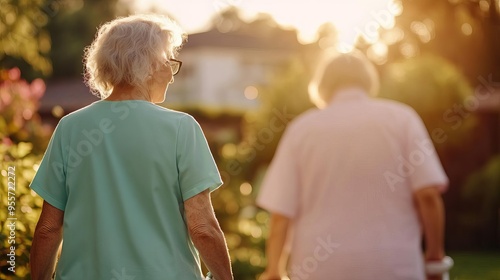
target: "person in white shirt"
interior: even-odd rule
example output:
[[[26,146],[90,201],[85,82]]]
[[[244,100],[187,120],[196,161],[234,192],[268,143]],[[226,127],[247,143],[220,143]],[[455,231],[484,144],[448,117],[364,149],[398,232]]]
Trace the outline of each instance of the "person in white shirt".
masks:
[[[394,101],[373,98],[378,90],[378,78],[375,67],[360,53],[354,52],[347,54],[337,54],[324,60],[310,84],[310,97],[320,109],[311,110],[298,117],[289,124],[282,138],[275,156],[262,183],[257,204],[271,213],[269,238],[266,250],[268,265],[260,280],[288,279],[299,280],[309,279],[324,280],[333,279],[337,280],[398,279],[410,280],[441,279],[440,276],[430,276],[425,274],[425,262],[440,261],[445,257],[444,242],[444,210],[441,194],[448,187],[448,180],[422,120],[411,107]],[[422,253],[422,234],[425,241],[425,247]]]

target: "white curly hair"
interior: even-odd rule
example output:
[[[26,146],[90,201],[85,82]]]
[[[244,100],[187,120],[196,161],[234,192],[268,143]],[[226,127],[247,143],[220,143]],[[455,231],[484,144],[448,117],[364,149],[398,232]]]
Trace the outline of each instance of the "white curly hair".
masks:
[[[171,59],[175,57],[186,38],[184,31],[171,19],[166,16],[151,14],[143,14],[118,18],[106,23],[100,27],[92,44],[86,48],[84,57],[85,65],[85,79],[93,94],[102,99],[108,97],[115,86],[120,85],[132,86],[142,92],[147,91],[147,80],[166,59]]]

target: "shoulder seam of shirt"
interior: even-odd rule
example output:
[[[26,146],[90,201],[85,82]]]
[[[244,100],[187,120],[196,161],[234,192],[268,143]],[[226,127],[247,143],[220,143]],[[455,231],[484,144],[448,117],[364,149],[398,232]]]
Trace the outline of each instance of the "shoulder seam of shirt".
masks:
[[[182,114],[180,118],[178,120],[177,130],[176,133],[175,150],[175,156],[176,166],[178,169],[178,146],[180,131],[181,126],[183,119],[186,115],[184,114]]]
[[[64,134],[63,121],[65,124],[66,120],[66,116],[62,118],[61,119],[58,124],[60,131],[59,133],[60,141],[59,141],[61,146],[60,148],[62,149],[61,154],[63,158],[63,171],[66,177],[67,173],[67,158],[68,158],[65,153],[63,148],[64,146],[63,140],[65,139]]]

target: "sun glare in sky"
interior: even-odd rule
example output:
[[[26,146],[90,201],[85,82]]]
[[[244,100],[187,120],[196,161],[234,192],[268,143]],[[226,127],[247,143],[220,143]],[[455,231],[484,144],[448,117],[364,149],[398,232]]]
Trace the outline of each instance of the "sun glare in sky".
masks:
[[[381,27],[390,29],[394,24],[394,16],[401,14],[401,7],[395,0],[306,0],[185,0],[136,0],[133,5],[134,9],[138,11],[146,11],[152,7],[166,12],[175,18],[188,33],[194,33],[206,30],[211,19],[215,17],[220,11],[233,6],[241,10],[244,19],[250,20],[260,13],[269,13],[280,24],[286,27],[293,27],[299,31],[299,39],[305,43],[315,40],[318,27],[327,22],[332,22],[339,32],[340,48],[350,49],[358,36],[363,36],[369,41],[374,41],[378,38],[377,29]]]

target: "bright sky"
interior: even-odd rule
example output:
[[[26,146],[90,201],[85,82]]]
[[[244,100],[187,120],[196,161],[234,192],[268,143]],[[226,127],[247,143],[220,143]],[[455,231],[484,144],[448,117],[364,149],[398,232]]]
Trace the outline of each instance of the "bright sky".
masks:
[[[242,11],[244,19],[250,19],[260,12],[271,14],[279,24],[289,27],[295,27],[299,32],[299,37],[304,43],[314,40],[317,29],[321,24],[330,21],[339,29],[340,42],[347,47],[352,44],[357,36],[362,35],[369,40],[377,40],[376,29],[380,26],[391,27],[394,23],[394,16],[400,13],[400,7],[391,0],[256,0],[135,0],[135,9],[144,11],[153,6],[168,13],[175,18],[182,27],[189,33],[196,33],[207,29],[207,25],[217,13],[231,6],[235,6]]]

